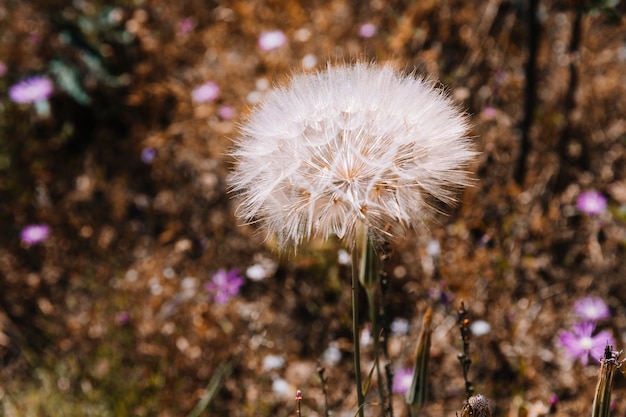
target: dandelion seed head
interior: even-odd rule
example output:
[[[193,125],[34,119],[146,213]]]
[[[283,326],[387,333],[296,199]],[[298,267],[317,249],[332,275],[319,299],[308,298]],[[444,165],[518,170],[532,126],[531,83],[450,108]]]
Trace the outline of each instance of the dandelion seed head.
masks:
[[[237,166],[231,179],[232,189],[243,199],[237,214],[247,222],[259,221],[272,235],[277,236],[280,247],[294,246],[311,237],[328,238],[333,235],[353,243],[360,226],[366,225],[374,236],[384,239],[400,235],[403,230],[421,223],[432,211],[432,202],[454,203],[457,188],[469,184],[467,166],[476,155],[467,135],[468,120],[443,92],[424,80],[396,72],[390,67],[360,63],[352,66],[329,67],[325,71],[294,76],[290,85],[268,91],[241,129],[239,141],[233,154],[237,160]]]

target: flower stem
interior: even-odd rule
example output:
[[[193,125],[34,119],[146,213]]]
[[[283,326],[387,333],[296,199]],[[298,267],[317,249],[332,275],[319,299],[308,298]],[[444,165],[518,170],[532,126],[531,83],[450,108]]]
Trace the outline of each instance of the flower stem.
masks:
[[[368,298],[370,318],[372,325],[372,335],[374,339],[374,361],[377,380],[380,404],[382,413],[381,416],[386,416],[386,394],[384,386],[383,376],[380,370],[379,358],[380,338],[377,322],[377,314],[374,293],[374,288],[371,287],[366,289],[367,298]]]
[[[358,269],[359,261],[358,250],[354,249],[352,253],[352,312],[353,318],[352,322],[353,328],[353,341],[354,357],[355,379],[357,394],[357,404],[359,417],[364,417],[364,397],[362,389],[360,353],[359,328],[359,292]]]

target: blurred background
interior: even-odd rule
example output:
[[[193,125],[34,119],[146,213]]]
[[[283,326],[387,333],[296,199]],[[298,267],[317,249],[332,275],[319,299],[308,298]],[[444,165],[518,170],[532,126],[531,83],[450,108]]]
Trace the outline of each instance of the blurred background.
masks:
[[[311,242],[296,255],[280,256],[254,225],[240,225],[233,215],[237,204],[228,194],[227,176],[233,162],[227,154],[237,136],[237,126],[269,89],[286,81],[293,72],[317,71],[330,63],[379,62],[436,79],[470,115],[480,156],[473,168],[477,182],[462,195],[459,205],[392,247],[385,268],[390,280],[385,296],[390,356],[397,376],[411,367],[422,315],[428,304],[434,309],[427,416],[456,415],[465,400],[464,380],[457,356],[462,350],[456,312],[463,300],[472,323],[470,378],[476,390],[490,398],[494,416],[581,415],[590,411],[598,365],[564,343],[564,332],[582,338],[609,332],[618,351],[626,339],[626,262],[626,36],[625,5],[617,0],[560,1],[518,0],[310,1],[0,0],[0,416],[296,416],[295,389],[303,391],[302,416],[324,416],[324,397],[318,367],[324,366],[332,415],[354,416],[356,400],[352,383],[350,279],[345,252],[337,242]],[[591,299],[609,309],[594,321],[593,334],[580,334],[574,326],[585,318],[578,307]],[[613,414],[626,415],[625,378],[616,376]],[[397,415],[405,415],[401,379],[393,399]],[[365,326],[361,339],[366,360],[372,345]]]

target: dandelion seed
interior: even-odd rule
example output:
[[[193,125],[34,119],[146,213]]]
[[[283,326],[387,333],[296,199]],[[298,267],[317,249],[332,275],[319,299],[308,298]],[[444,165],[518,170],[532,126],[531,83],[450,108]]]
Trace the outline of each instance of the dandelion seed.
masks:
[[[398,236],[405,229],[416,226],[430,215],[433,202],[454,203],[457,188],[469,184],[467,167],[475,155],[467,135],[468,120],[444,93],[422,79],[398,73],[390,67],[360,63],[353,66],[329,67],[326,71],[295,76],[289,86],[268,92],[243,126],[238,144],[233,154],[239,162],[231,179],[232,190],[244,198],[236,214],[248,222],[259,221],[271,235],[277,236],[280,248],[294,246],[311,237],[329,238],[332,234],[353,243],[360,227],[367,226],[374,238],[385,239]]]
[[[595,328],[595,323],[584,322],[573,325],[571,332],[565,331],[561,331],[559,335],[560,343],[565,349],[566,355],[575,360],[580,358],[582,365],[587,365],[589,356],[599,362],[604,352],[606,344],[614,345],[613,337],[609,331],[602,331],[595,335],[593,335]]]
[[[574,307],[574,311],[578,316],[578,317],[584,321],[597,322],[601,320],[610,318],[611,314],[609,309],[605,302],[600,297],[593,297],[585,297],[575,302]]]
[[[17,103],[34,103],[47,100],[52,93],[54,89],[52,81],[48,78],[44,76],[36,76],[24,80],[10,87],[9,92],[9,96],[11,100]]]
[[[210,293],[213,300],[218,304],[226,304],[231,298],[239,293],[240,287],[244,284],[244,279],[241,277],[236,269],[232,269],[228,271],[221,269],[211,277],[211,281],[205,284],[205,289]]]
[[[607,200],[603,195],[596,191],[587,191],[580,194],[577,200],[577,205],[578,209],[585,213],[589,215],[599,215],[605,212],[607,205]]]
[[[50,229],[47,225],[43,224],[33,224],[27,226],[23,229],[22,229],[20,237],[22,242],[27,245],[33,245],[41,242],[48,238],[50,233]]]

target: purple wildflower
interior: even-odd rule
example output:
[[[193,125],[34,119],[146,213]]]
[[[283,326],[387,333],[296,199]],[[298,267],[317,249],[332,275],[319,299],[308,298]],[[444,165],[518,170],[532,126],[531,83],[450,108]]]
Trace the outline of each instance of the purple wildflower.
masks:
[[[217,304],[223,304],[229,301],[234,296],[238,294],[240,288],[243,284],[244,280],[236,269],[231,269],[228,273],[225,269],[221,269],[211,277],[211,281],[205,284],[205,289],[210,292],[213,299]]]
[[[33,224],[25,227],[21,232],[21,239],[23,243],[27,245],[31,245],[39,243],[46,239],[50,235],[50,230],[48,226],[44,224]]]
[[[225,120],[229,120],[233,118],[234,116],[234,110],[232,106],[224,105],[218,109],[218,115],[220,119]]]
[[[403,368],[396,371],[393,376],[392,392],[405,395],[409,389],[411,385],[413,374],[413,370],[410,368]]]
[[[157,153],[154,147],[147,147],[142,150],[140,157],[143,163],[149,164],[153,162],[156,157]]]
[[[366,23],[362,25],[361,25],[359,29],[359,36],[363,38],[370,38],[374,36],[377,32],[377,28],[374,24],[370,23]]]
[[[179,23],[179,32],[184,35],[188,33],[194,29],[195,27],[195,22],[193,18],[189,17],[182,19]]]
[[[497,109],[494,107],[490,106],[486,106],[482,111],[481,116],[486,120],[492,120],[496,119],[497,115]]]
[[[36,76],[24,80],[10,87],[9,94],[11,100],[17,103],[34,103],[46,100],[52,93],[54,88],[51,80],[44,76]]]
[[[219,87],[214,81],[209,81],[195,88],[192,92],[192,100],[199,103],[214,101],[220,96],[221,91]]]
[[[579,359],[583,365],[587,365],[589,355],[598,362],[603,355],[606,344],[615,345],[613,338],[609,331],[602,331],[595,335],[592,335],[595,329],[595,324],[590,322],[582,322],[572,326],[572,332],[561,331],[559,335],[560,342],[565,349],[567,355],[574,360]]]
[[[607,205],[607,200],[603,195],[596,191],[585,191],[580,194],[577,200],[577,205],[578,209],[584,212],[589,215],[599,215],[603,213],[606,209]]]
[[[123,311],[118,313],[115,317],[115,321],[118,326],[122,326],[126,324],[130,321],[130,315],[127,311]]]
[[[280,48],[285,45],[287,41],[287,37],[282,31],[278,30],[273,30],[264,32],[259,36],[258,41],[258,47],[264,51],[271,51]]]
[[[605,302],[601,298],[589,296],[591,297],[585,297],[575,302],[574,307],[575,312],[583,321],[594,322],[594,323],[601,320],[610,318],[611,314],[609,309]]]

